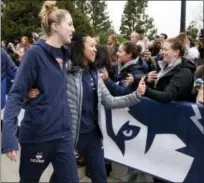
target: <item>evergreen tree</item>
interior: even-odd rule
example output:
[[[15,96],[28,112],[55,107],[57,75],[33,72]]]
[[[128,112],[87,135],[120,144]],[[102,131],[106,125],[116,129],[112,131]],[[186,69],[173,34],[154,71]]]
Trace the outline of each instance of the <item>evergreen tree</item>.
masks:
[[[193,39],[194,40],[196,40],[197,36],[199,31],[197,27],[196,28],[197,24],[196,21],[191,21],[186,31],[187,35]]]
[[[150,38],[152,38],[153,35],[157,33],[157,29],[155,29],[154,24],[154,19],[149,17],[145,12],[145,11],[148,6],[148,0],[127,0],[122,17],[122,19],[120,29],[121,34],[125,35],[126,37],[130,36],[131,32],[136,31],[136,32],[141,29],[142,29],[145,31],[145,35],[149,37]]]
[[[83,13],[87,13],[87,7],[88,9],[87,4],[87,0],[74,0],[75,7]]]
[[[38,0],[34,1],[26,1],[10,0],[6,0],[4,4],[4,10],[1,23],[2,27],[2,39],[8,40],[9,41],[13,41],[17,39],[22,36],[26,36],[31,37],[32,32],[39,32],[40,28],[40,25],[39,12],[42,5],[42,1]]]
[[[8,0],[6,0],[4,4],[4,10],[3,12],[1,25],[2,31],[2,39],[9,41],[13,41],[21,37],[22,36],[27,36],[31,38],[32,32],[40,32],[41,30],[41,24],[39,16],[39,13],[42,7],[42,5],[44,1],[40,0],[30,1]],[[76,31],[79,32],[85,32],[89,31],[90,34],[93,33],[89,20],[86,14],[75,8],[74,1],[75,0],[60,0],[62,1],[57,1],[57,6],[60,8],[66,9],[71,13]]]
[[[87,2],[87,13],[91,22],[91,25],[93,29],[95,34],[100,34],[101,32],[105,32],[112,31],[113,33],[113,29],[111,23],[113,23],[109,20],[109,16],[107,12],[107,5],[105,1],[106,0],[90,0],[88,1]]]
[[[87,12],[82,12],[78,6],[77,8],[77,4],[78,4],[80,0],[61,0],[56,2],[59,8],[67,9],[70,13],[72,16],[73,21],[76,32],[85,33],[90,33],[88,34],[92,35],[94,34],[93,31],[91,24],[89,20],[89,18],[86,13]],[[85,0],[81,0],[84,1],[85,3]]]

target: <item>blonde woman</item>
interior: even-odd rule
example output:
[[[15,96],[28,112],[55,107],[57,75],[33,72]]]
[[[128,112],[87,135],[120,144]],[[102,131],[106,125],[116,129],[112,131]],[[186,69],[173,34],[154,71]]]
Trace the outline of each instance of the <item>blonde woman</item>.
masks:
[[[21,153],[19,173],[21,183],[38,182],[42,174],[49,164],[52,163],[54,170],[55,178],[54,182],[78,182],[77,168],[74,153],[74,147],[71,130],[72,120],[69,106],[67,102],[66,76],[65,63],[67,59],[69,51],[63,45],[70,44],[74,28],[71,15],[67,10],[59,9],[55,6],[56,1],[45,1],[40,14],[42,26],[47,40],[40,40],[28,49],[24,56],[8,98],[8,102],[5,109],[4,118],[4,126],[2,136],[2,152],[6,154],[10,160],[15,161],[19,149],[18,144],[18,140],[16,136],[17,128],[16,119],[24,103],[24,99],[29,90],[33,87],[37,87],[40,92],[36,98],[29,101],[26,105],[24,118],[22,121],[19,136],[19,140],[21,147]]]

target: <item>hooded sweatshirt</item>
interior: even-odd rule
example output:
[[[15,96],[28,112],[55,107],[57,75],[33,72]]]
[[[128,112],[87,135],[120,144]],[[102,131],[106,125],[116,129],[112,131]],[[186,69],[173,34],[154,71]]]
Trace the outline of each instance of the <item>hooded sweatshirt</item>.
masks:
[[[8,97],[8,99],[4,115],[4,126],[2,134],[2,152],[4,153],[13,150],[18,149],[18,143],[16,135],[17,127],[17,123],[16,119],[24,103],[24,99],[31,88],[39,88],[40,93],[37,97],[28,101],[25,106],[25,114],[21,124],[19,139],[20,143],[40,143],[70,136],[71,130],[71,120],[70,109],[67,102],[67,95],[65,62],[68,58],[69,51],[63,46],[59,52],[59,48],[55,48],[45,43],[44,39],[39,41],[30,47],[25,54]],[[63,58],[63,63],[59,63],[60,59],[56,58],[56,52],[61,53]]]

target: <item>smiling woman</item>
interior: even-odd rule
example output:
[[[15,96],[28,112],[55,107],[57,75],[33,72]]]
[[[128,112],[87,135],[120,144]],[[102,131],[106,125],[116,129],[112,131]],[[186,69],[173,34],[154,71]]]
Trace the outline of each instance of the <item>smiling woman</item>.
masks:
[[[107,182],[106,177],[106,173],[104,161],[104,153],[102,141],[101,120],[101,115],[100,111],[102,103],[106,108],[122,108],[130,106],[136,104],[141,96],[145,88],[143,80],[139,85],[138,90],[128,95],[120,97],[115,98],[111,96],[108,90],[100,77],[98,72],[94,63],[96,54],[96,41],[91,37],[87,35],[83,35],[80,37],[78,37],[76,41],[72,42],[71,47],[72,53],[71,57],[71,61],[68,68],[67,82],[68,92],[68,101],[71,107],[71,112],[73,121],[72,126],[72,130],[74,142],[79,154],[83,156],[87,165],[87,169],[90,174],[92,182],[99,182],[103,183]]]
[[[24,104],[24,99],[27,95],[28,91],[34,86],[40,91],[37,97],[29,101],[26,105],[24,118],[21,123],[19,138],[21,149],[20,169],[19,170],[21,183],[34,182],[38,182],[43,172],[51,161],[53,165],[55,174],[54,182],[78,182],[77,168],[74,153],[74,149],[71,130],[72,118],[71,120],[70,108],[67,102],[66,81],[66,74],[65,65],[69,51],[63,45],[71,42],[71,40],[74,29],[71,15],[67,10],[59,9],[55,6],[56,1],[45,1],[40,14],[42,24],[42,28],[46,36],[46,40],[39,40],[28,49],[24,56],[9,94],[4,116],[4,126],[2,134],[2,153],[5,153],[11,160],[15,161],[18,149],[18,140],[16,136],[17,128],[16,118]]]
[[[56,5],[56,2],[54,1],[46,1],[46,5],[45,3],[39,15],[41,17],[42,23],[41,21],[42,29],[43,31],[46,36],[49,37],[52,35],[52,37],[55,37],[56,41],[60,42],[61,43],[60,47],[71,42],[73,32],[75,31],[70,13],[66,10],[62,9],[58,9],[55,5]]]
[[[162,52],[163,60],[158,62],[160,69],[159,73],[153,72],[148,73],[147,80],[147,88],[144,95],[152,99],[160,102],[167,103],[174,101],[189,101],[193,102],[193,96],[192,92],[194,80],[195,64],[191,61],[190,61],[183,57],[185,50],[184,44],[180,40],[178,37],[169,39],[164,42]]]
[[[76,40],[77,41],[72,41],[71,45],[72,55],[71,53],[71,58],[73,65],[81,67],[84,67],[88,65],[89,64],[93,64],[95,60],[97,50],[96,49],[96,43],[95,39],[87,35],[79,35]],[[75,40],[75,37],[74,38]]]

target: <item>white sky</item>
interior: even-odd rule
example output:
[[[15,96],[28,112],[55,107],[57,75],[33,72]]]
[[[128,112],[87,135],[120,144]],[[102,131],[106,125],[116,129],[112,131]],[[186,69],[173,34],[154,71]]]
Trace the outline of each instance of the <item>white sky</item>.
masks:
[[[148,15],[154,18],[154,22],[156,27],[158,30],[158,34],[163,33],[165,33],[170,37],[176,36],[179,33],[180,29],[180,13],[181,1],[149,1],[147,11],[146,11]],[[114,26],[116,32],[119,33],[120,23],[121,25],[121,19],[126,1],[107,1],[108,9],[109,14]],[[190,21],[197,19],[199,15],[203,12],[203,1],[187,1],[186,6],[186,27],[188,26]],[[199,28],[203,27],[203,23],[200,23],[200,27]]]

